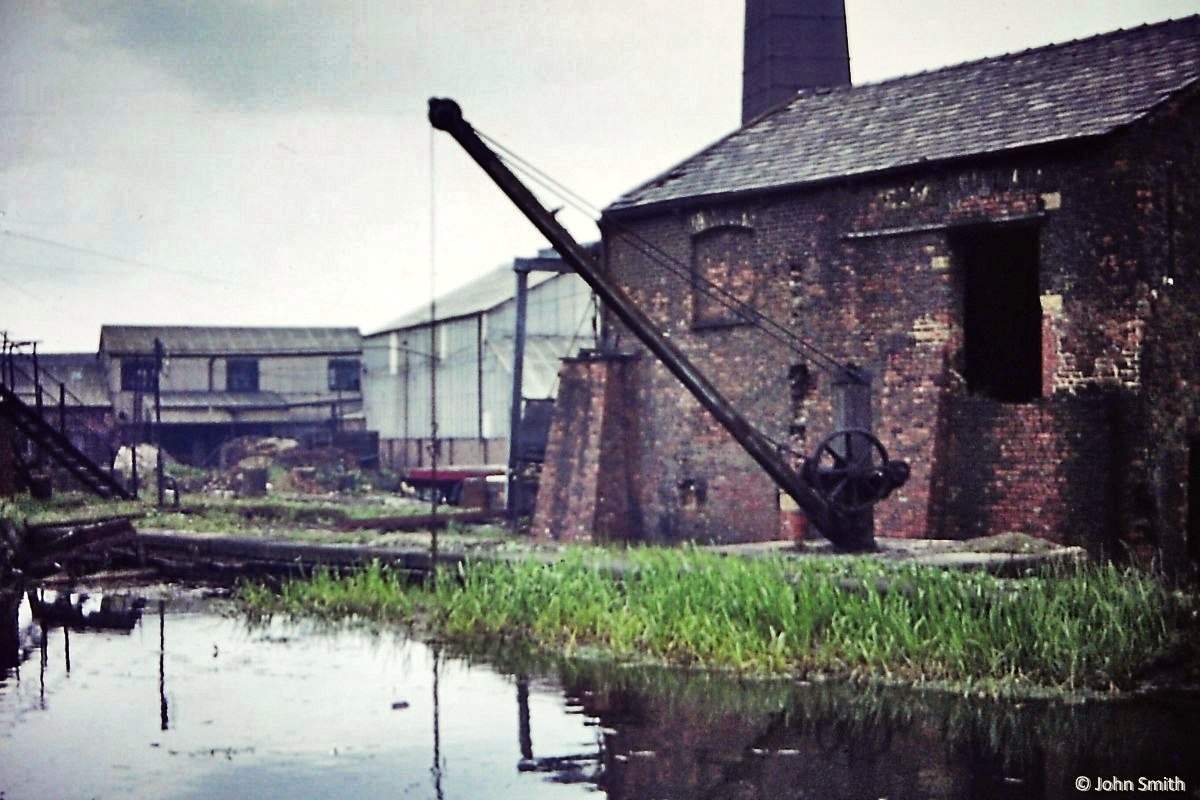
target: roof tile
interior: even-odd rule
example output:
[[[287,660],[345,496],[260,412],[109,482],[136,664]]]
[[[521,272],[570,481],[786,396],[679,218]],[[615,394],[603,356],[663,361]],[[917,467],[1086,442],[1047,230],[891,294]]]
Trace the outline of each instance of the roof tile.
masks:
[[[876,83],[804,92],[613,202],[610,212],[698,197],[765,190],[881,171],[904,166],[1106,134],[1142,118],[1167,99],[1200,80],[1200,15],[996,57]]]

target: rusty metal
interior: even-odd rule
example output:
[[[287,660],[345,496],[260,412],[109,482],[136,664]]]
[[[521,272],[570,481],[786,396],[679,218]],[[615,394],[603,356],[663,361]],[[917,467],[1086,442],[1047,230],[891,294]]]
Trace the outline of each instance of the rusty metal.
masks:
[[[791,467],[776,445],[752,426],[678,348],[651,321],[559,223],[481,138],[463,117],[458,103],[446,98],[430,98],[428,116],[433,127],[449,133],[561,255],[609,308],[733,437],[746,452],[806,514],[815,527],[841,549],[873,549],[874,545],[869,509],[846,509],[826,495],[823,481],[815,485]],[[900,470],[888,472],[885,452],[883,464],[870,462],[881,471],[880,484],[892,483]]]
[[[887,452],[880,440],[867,430],[838,430],[824,439],[805,463],[801,471],[802,478],[843,513],[854,514],[870,508],[907,480],[909,468],[906,462],[889,459]]]

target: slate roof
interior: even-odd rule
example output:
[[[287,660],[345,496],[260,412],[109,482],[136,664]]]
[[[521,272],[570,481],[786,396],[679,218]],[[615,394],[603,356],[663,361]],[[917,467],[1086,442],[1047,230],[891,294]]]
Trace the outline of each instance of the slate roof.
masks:
[[[877,172],[894,168],[1107,134],[1142,118],[1200,78],[1200,15],[999,56],[873,84],[803,92],[660,176],[618,198],[606,211],[613,212],[689,198],[773,189]]]
[[[163,392],[161,398],[163,408],[175,410],[215,409],[224,410],[234,409],[245,410],[275,410],[295,408],[301,406],[326,406],[339,395],[335,391],[323,392],[286,393],[268,391],[250,392],[234,392],[190,390]],[[348,401],[352,393],[344,392],[340,396]]]
[[[103,325],[101,330],[100,351],[111,355],[152,354],[154,339],[161,339],[169,355],[181,356],[222,355],[268,356],[275,355],[356,355],[362,352],[362,337],[358,328],[215,327]]]
[[[251,393],[194,391],[172,391],[163,393],[161,399],[164,408],[181,409],[203,409],[207,408],[222,409],[236,408],[241,409],[282,409],[290,405],[283,395],[275,392],[255,392]]]

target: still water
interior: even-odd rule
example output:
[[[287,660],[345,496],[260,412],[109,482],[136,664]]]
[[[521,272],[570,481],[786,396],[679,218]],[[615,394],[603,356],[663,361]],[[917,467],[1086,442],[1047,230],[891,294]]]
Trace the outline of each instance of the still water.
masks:
[[[1190,694],[1117,703],[1003,703],[943,694],[858,687],[749,682],[662,670],[607,670],[592,666],[518,663],[502,653],[481,661],[394,634],[275,621],[254,624],[194,595],[141,599],[130,592],[60,596],[57,608],[30,604],[57,598],[46,592],[6,612],[0,679],[0,800],[47,798],[569,798],[1045,798],[1103,796],[1200,796],[1200,701]]]

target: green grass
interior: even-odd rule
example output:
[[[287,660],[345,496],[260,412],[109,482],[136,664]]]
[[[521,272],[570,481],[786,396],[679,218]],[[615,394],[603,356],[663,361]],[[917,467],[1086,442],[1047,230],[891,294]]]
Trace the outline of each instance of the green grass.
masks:
[[[409,587],[380,568],[341,580],[325,574],[311,584],[287,584],[279,612],[326,615],[334,607],[349,615],[372,616],[383,601],[378,592],[396,591],[397,597],[384,619],[421,617],[437,636],[485,647],[512,643],[545,651],[766,675],[879,677],[905,681],[967,683],[990,687],[1054,687],[1071,690],[1130,686],[1138,670],[1168,646],[1175,635],[1171,595],[1152,577],[1111,566],[1086,567],[1069,574],[1046,573],[1017,581],[908,565],[886,565],[873,559],[791,560],[780,557],[747,559],[723,557],[693,548],[676,550],[646,548],[621,553],[622,577],[615,576],[613,556],[597,551],[574,551],[558,564],[478,562],[441,575],[434,590]],[[266,601],[247,596],[252,605]]]
[[[239,598],[245,606],[262,615],[299,613],[325,621],[347,620],[361,617],[376,621],[398,622],[412,619],[415,611],[414,598],[405,589],[403,576],[375,563],[366,569],[343,575],[326,570],[318,571],[310,580],[286,582],[278,592],[256,584],[243,584],[239,590]]]
[[[51,500],[34,500],[24,495],[6,501],[4,515],[19,522],[50,523],[64,520],[119,515],[137,516],[139,528],[222,533],[268,533],[292,531],[299,529],[328,529],[343,521],[372,519],[426,513],[429,509],[421,504],[391,505],[380,502],[336,502],[325,499],[259,498],[221,498],[185,494],[178,510],[170,506],[156,508],[154,491],[146,491],[139,501],[104,501],[79,493],[57,493]]]

